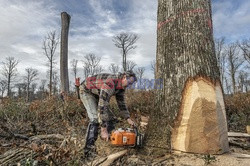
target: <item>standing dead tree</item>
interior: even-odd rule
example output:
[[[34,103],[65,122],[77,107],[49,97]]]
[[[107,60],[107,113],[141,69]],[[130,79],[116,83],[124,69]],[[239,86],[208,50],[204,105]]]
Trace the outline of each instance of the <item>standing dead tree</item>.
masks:
[[[217,60],[217,64],[219,68],[220,73],[220,77],[222,85],[223,88],[225,74],[226,64],[226,55],[224,51],[225,39],[223,36],[222,38],[216,39],[215,40],[215,52]]]
[[[18,64],[20,62],[13,57],[7,57],[3,63],[2,72],[2,74],[7,83],[7,96],[11,97],[10,96],[11,92],[11,85],[13,81],[17,74],[17,69],[16,67]]]
[[[129,51],[136,48],[135,44],[138,39],[138,35],[134,34],[122,33],[116,36],[114,36],[112,40],[117,48],[121,49],[122,53],[122,59],[123,57],[122,62],[123,70],[125,71],[129,70],[127,68],[127,56]]]
[[[82,61],[83,63],[84,71],[84,75],[86,79],[89,76],[102,72],[103,70],[102,66],[100,65],[101,57],[97,57],[95,54],[91,53],[89,54],[88,54],[84,56],[84,60]]]
[[[231,79],[233,93],[237,92],[236,91],[236,74],[244,62],[244,61],[241,57],[239,53],[239,51],[238,47],[236,43],[231,43],[233,44],[229,44],[228,49],[227,47],[226,51],[228,62],[228,72]]]
[[[114,64],[115,63],[111,63],[111,65],[109,67],[109,71],[114,74],[117,74],[119,71],[119,66]]]
[[[53,95],[52,94],[52,80],[53,70],[55,62],[55,52],[59,41],[56,35],[56,31],[52,31],[48,33],[43,42],[43,48],[45,55],[48,59],[49,69],[49,96]]]
[[[1,80],[0,83],[0,92],[2,98],[7,88],[7,81],[5,80]]]
[[[127,61],[126,65],[126,69],[128,70],[132,70],[138,65],[133,61],[129,61],[131,60]]]
[[[250,39],[246,40],[244,40],[240,43],[238,44],[241,49],[243,52],[243,54],[248,63],[250,64]]]
[[[244,92],[244,89],[246,93],[248,90],[248,82],[247,84],[248,78],[248,73],[244,71],[240,71],[239,74],[238,79],[238,83],[240,92]]]
[[[146,146],[149,145],[151,154],[162,154],[173,149],[188,152],[211,154],[223,153],[229,150],[227,132],[226,116],[224,103],[223,92],[220,81],[220,77],[215,54],[212,27],[211,0],[198,0],[194,1],[180,0],[158,0],[158,21],[157,38],[156,79],[162,79],[162,88],[158,88],[155,98],[155,106],[156,110],[152,111],[150,117],[146,134]]]
[[[69,92],[69,85],[68,68],[68,37],[70,21],[70,15],[65,12],[62,12],[61,15],[61,21],[62,19],[61,27],[62,25],[61,34],[61,41],[60,58],[60,72],[61,88],[61,92],[64,92],[64,94],[68,94]]]
[[[78,70],[78,60],[75,59],[74,58],[71,62],[72,71],[75,79],[76,79]]]
[[[30,89],[31,85],[37,78],[38,74],[38,70],[36,69],[30,68],[26,68],[25,71],[26,71],[26,75],[24,77],[24,81],[26,85],[26,101],[30,101]]]

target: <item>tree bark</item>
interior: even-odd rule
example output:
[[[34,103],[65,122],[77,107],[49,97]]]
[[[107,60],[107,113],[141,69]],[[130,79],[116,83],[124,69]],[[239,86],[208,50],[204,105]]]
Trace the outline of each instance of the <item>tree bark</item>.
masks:
[[[70,15],[65,12],[62,12],[61,15],[62,24],[61,37],[61,41],[60,58],[60,70],[61,88],[61,92],[63,92],[67,94],[69,93],[69,86],[68,69],[68,37],[70,21]]]
[[[151,112],[148,128],[146,135],[146,146],[153,147],[153,151],[161,153],[161,150],[166,151],[170,151],[173,149],[189,152],[200,153],[222,153],[228,151],[227,127],[222,87],[221,87],[219,71],[216,59],[213,37],[211,11],[211,0],[198,0],[196,1],[182,0],[177,1],[173,0],[158,0],[158,23],[157,36],[156,79],[162,79],[162,88],[157,90],[155,104],[157,109]]]

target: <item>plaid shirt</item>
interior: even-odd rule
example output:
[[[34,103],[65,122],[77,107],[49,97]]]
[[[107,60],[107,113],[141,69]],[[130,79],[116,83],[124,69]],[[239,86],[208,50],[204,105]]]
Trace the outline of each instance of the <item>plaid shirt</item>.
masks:
[[[113,119],[113,114],[110,110],[109,106],[109,102],[112,96],[115,95],[119,109],[120,109],[120,113],[123,118],[126,119],[130,117],[125,101],[125,90],[121,85],[121,77],[118,75],[103,73],[101,74],[93,75],[82,82],[80,87],[84,92],[89,93],[93,95],[98,99],[99,99],[98,106],[98,111],[100,114],[100,119],[103,121],[108,121]]]

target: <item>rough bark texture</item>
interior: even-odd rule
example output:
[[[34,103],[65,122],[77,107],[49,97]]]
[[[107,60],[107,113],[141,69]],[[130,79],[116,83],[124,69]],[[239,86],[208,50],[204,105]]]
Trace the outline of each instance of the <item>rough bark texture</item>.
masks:
[[[62,12],[61,15],[62,24],[61,37],[61,45],[60,62],[60,71],[61,87],[61,91],[66,93],[67,95],[69,91],[69,86],[68,69],[68,35],[69,31],[70,17],[66,12]]]
[[[194,1],[186,0],[158,0],[158,17],[157,38],[156,79],[162,79],[162,89],[157,90],[155,104],[157,109],[151,113],[147,135],[146,145],[160,149],[169,150],[173,149],[171,142],[171,137],[172,131],[178,130],[178,124],[181,124],[178,120],[177,115],[184,111],[189,111],[189,119],[187,135],[193,135],[201,133],[208,134],[209,130],[203,128],[217,127],[217,131],[227,130],[225,117],[217,114],[224,115],[224,107],[216,108],[219,104],[217,101],[224,104],[223,94],[221,88],[219,71],[216,60],[213,38],[211,12],[211,0],[198,0]],[[208,101],[203,96],[209,97],[206,93],[206,89],[195,91],[191,90],[191,95],[186,97],[190,100],[193,94],[199,95],[196,102],[193,102],[190,111],[184,105],[185,92],[189,81],[196,81],[200,79],[204,80],[204,86],[210,87],[215,95],[213,101]],[[195,151],[193,144],[186,144],[184,150],[185,151],[200,153],[202,150]],[[199,123],[192,122],[198,117],[204,117]],[[209,118],[214,118],[213,125],[210,125]],[[222,124],[223,129],[219,128],[220,120]],[[212,151],[205,148],[205,153]],[[197,106],[199,113],[195,113]],[[211,146],[208,141],[206,146]],[[201,145],[198,141],[196,146]],[[220,137],[217,132],[216,137]],[[223,137],[227,137],[226,132]],[[217,94],[216,87],[219,89]],[[225,143],[228,148],[227,140]],[[184,140],[190,143],[190,140]],[[192,139],[191,143],[196,141]],[[199,127],[200,123],[203,126]],[[209,117],[205,116],[209,114]],[[210,143],[214,143],[212,140]],[[216,150],[218,150],[216,145]],[[227,151],[227,149],[222,150]]]

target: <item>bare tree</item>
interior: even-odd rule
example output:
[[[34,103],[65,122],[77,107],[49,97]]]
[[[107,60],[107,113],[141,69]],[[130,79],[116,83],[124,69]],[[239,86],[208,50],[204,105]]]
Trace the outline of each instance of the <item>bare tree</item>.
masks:
[[[226,64],[226,55],[224,51],[223,53],[224,49],[225,41],[225,37],[221,37],[223,38],[215,39],[215,55],[216,53],[217,64],[219,68],[220,74],[220,79],[223,86],[225,74]]]
[[[250,39],[247,40],[244,40],[240,43],[238,43],[239,46],[243,52],[244,57],[250,65]]]
[[[244,62],[244,61],[240,56],[238,47],[236,43],[231,43],[233,44],[229,44],[226,50],[227,57],[228,61],[228,67],[229,75],[231,79],[232,83],[233,93],[237,92],[236,91],[236,74]]]
[[[151,70],[154,74],[155,72],[156,61],[154,60],[152,61],[151,62]]]
[[[55,62],[55,52],[59,41],[57,36],[56,35],[56,31],[52,31],[48,33],[43,42],[43,49],[45,54],[48,59],[49,67],[49,96],[51,96],[52,92],[52,80],[53,70]]]
[[[52,83],[53,87],[52,85],[53,93],[55,95],[56,95],[59,89],[58,85],[59,79],[59,77],[57,71],[54,71],[52,77]]]
[[[71,63],[72,71],[74,75],[74,79],[75,78],[77,77],[78,67],[77,69],[78,65],[78,60],[74,59],[71,61]]]
[[[30,68],[26,68],[25,71],[26,71],[26,75],[24,77],[24,81],[26,85],[27,89],[26,90],[26,100],[29,101],[30,101],[30,87],[33,82],[37,79],[38,74],[38,70],[36,69]]]
[[[133,61],[127,61],[126,66],[127,66],[126,69],[129,70],[133,70],[136,66],[137,64]]]
[[[140,89],[145,89],[144,82],[145,84],[145,80],[143,80],[143,76],[145,71],[145,68],[143,67],[138,67],[135,72],[137,76],[138,80],[137,83],[137,87],[140,87]]]
[[[239,73],[238,80],[239,87],[241,92],[244,92],[244,89],[246,93],[248,90],[247,79],[248,81],[248,73],[244,71],[240,71]]]
[[[129,51],[136,48],[135,44],[138,39],[138,35],[135,34],[123,33],[118,34],[120,35],[114,36],[112,40],[117,48],[121,49],[122,53],[122,59],[123,57],[122,62],[123,70],[125,71],[129,70],[125,67],[127,67],[127,56]]]
[[[85,78],[91,75],[93,75],[103,71],[103,69],[101,65],[100,66],[101,57],[97,57],[95,54],[91,53],[89,54],[88,54],[84,56],[84,60],[81,62],[83,62],[84,72]]]
[[[136,74],[138,79],[139,78],[140,81],[143,77],[145,71],[145,67],[139,67],[136,69]]]
[[[30,95],[31,100],[34,100],[35,96],[35,92],[37,87],[37,83],[32,83],[31,86],[31,97]]]
[[[117,74],[119,70],[119,66],[113,63],[111,63],[111,65],[109,67],[109,71],[114,74]]]
[[[7,57],[5,61],[4,63],[3,61],[3,66],[2,70],[3,68],[2,75],[4,76],[4,80],[6,80],[7,84],[7,96],[11,97],[10,96],[11,90],[11,86],[12,82],[16,76],[17,74],[17,69],[16,67],[18,64],[20,62],[13,57]]]
[[[7,81],[5,80],[1,80],[0,83],[0,90],[1,96],[2,98],[7,88]]]
[[[69,31],[70,19],[71,18],[69,14],[65,12],[62,12],[61,15],[61,21],[62,19],[61,27],[62,25],[61,34],[61,39],[60,56],[60,76],[61,88],[61,92],[65,92],[63,94],[67,95],[69,92],[69,84],[68,67],[68,35]]]

